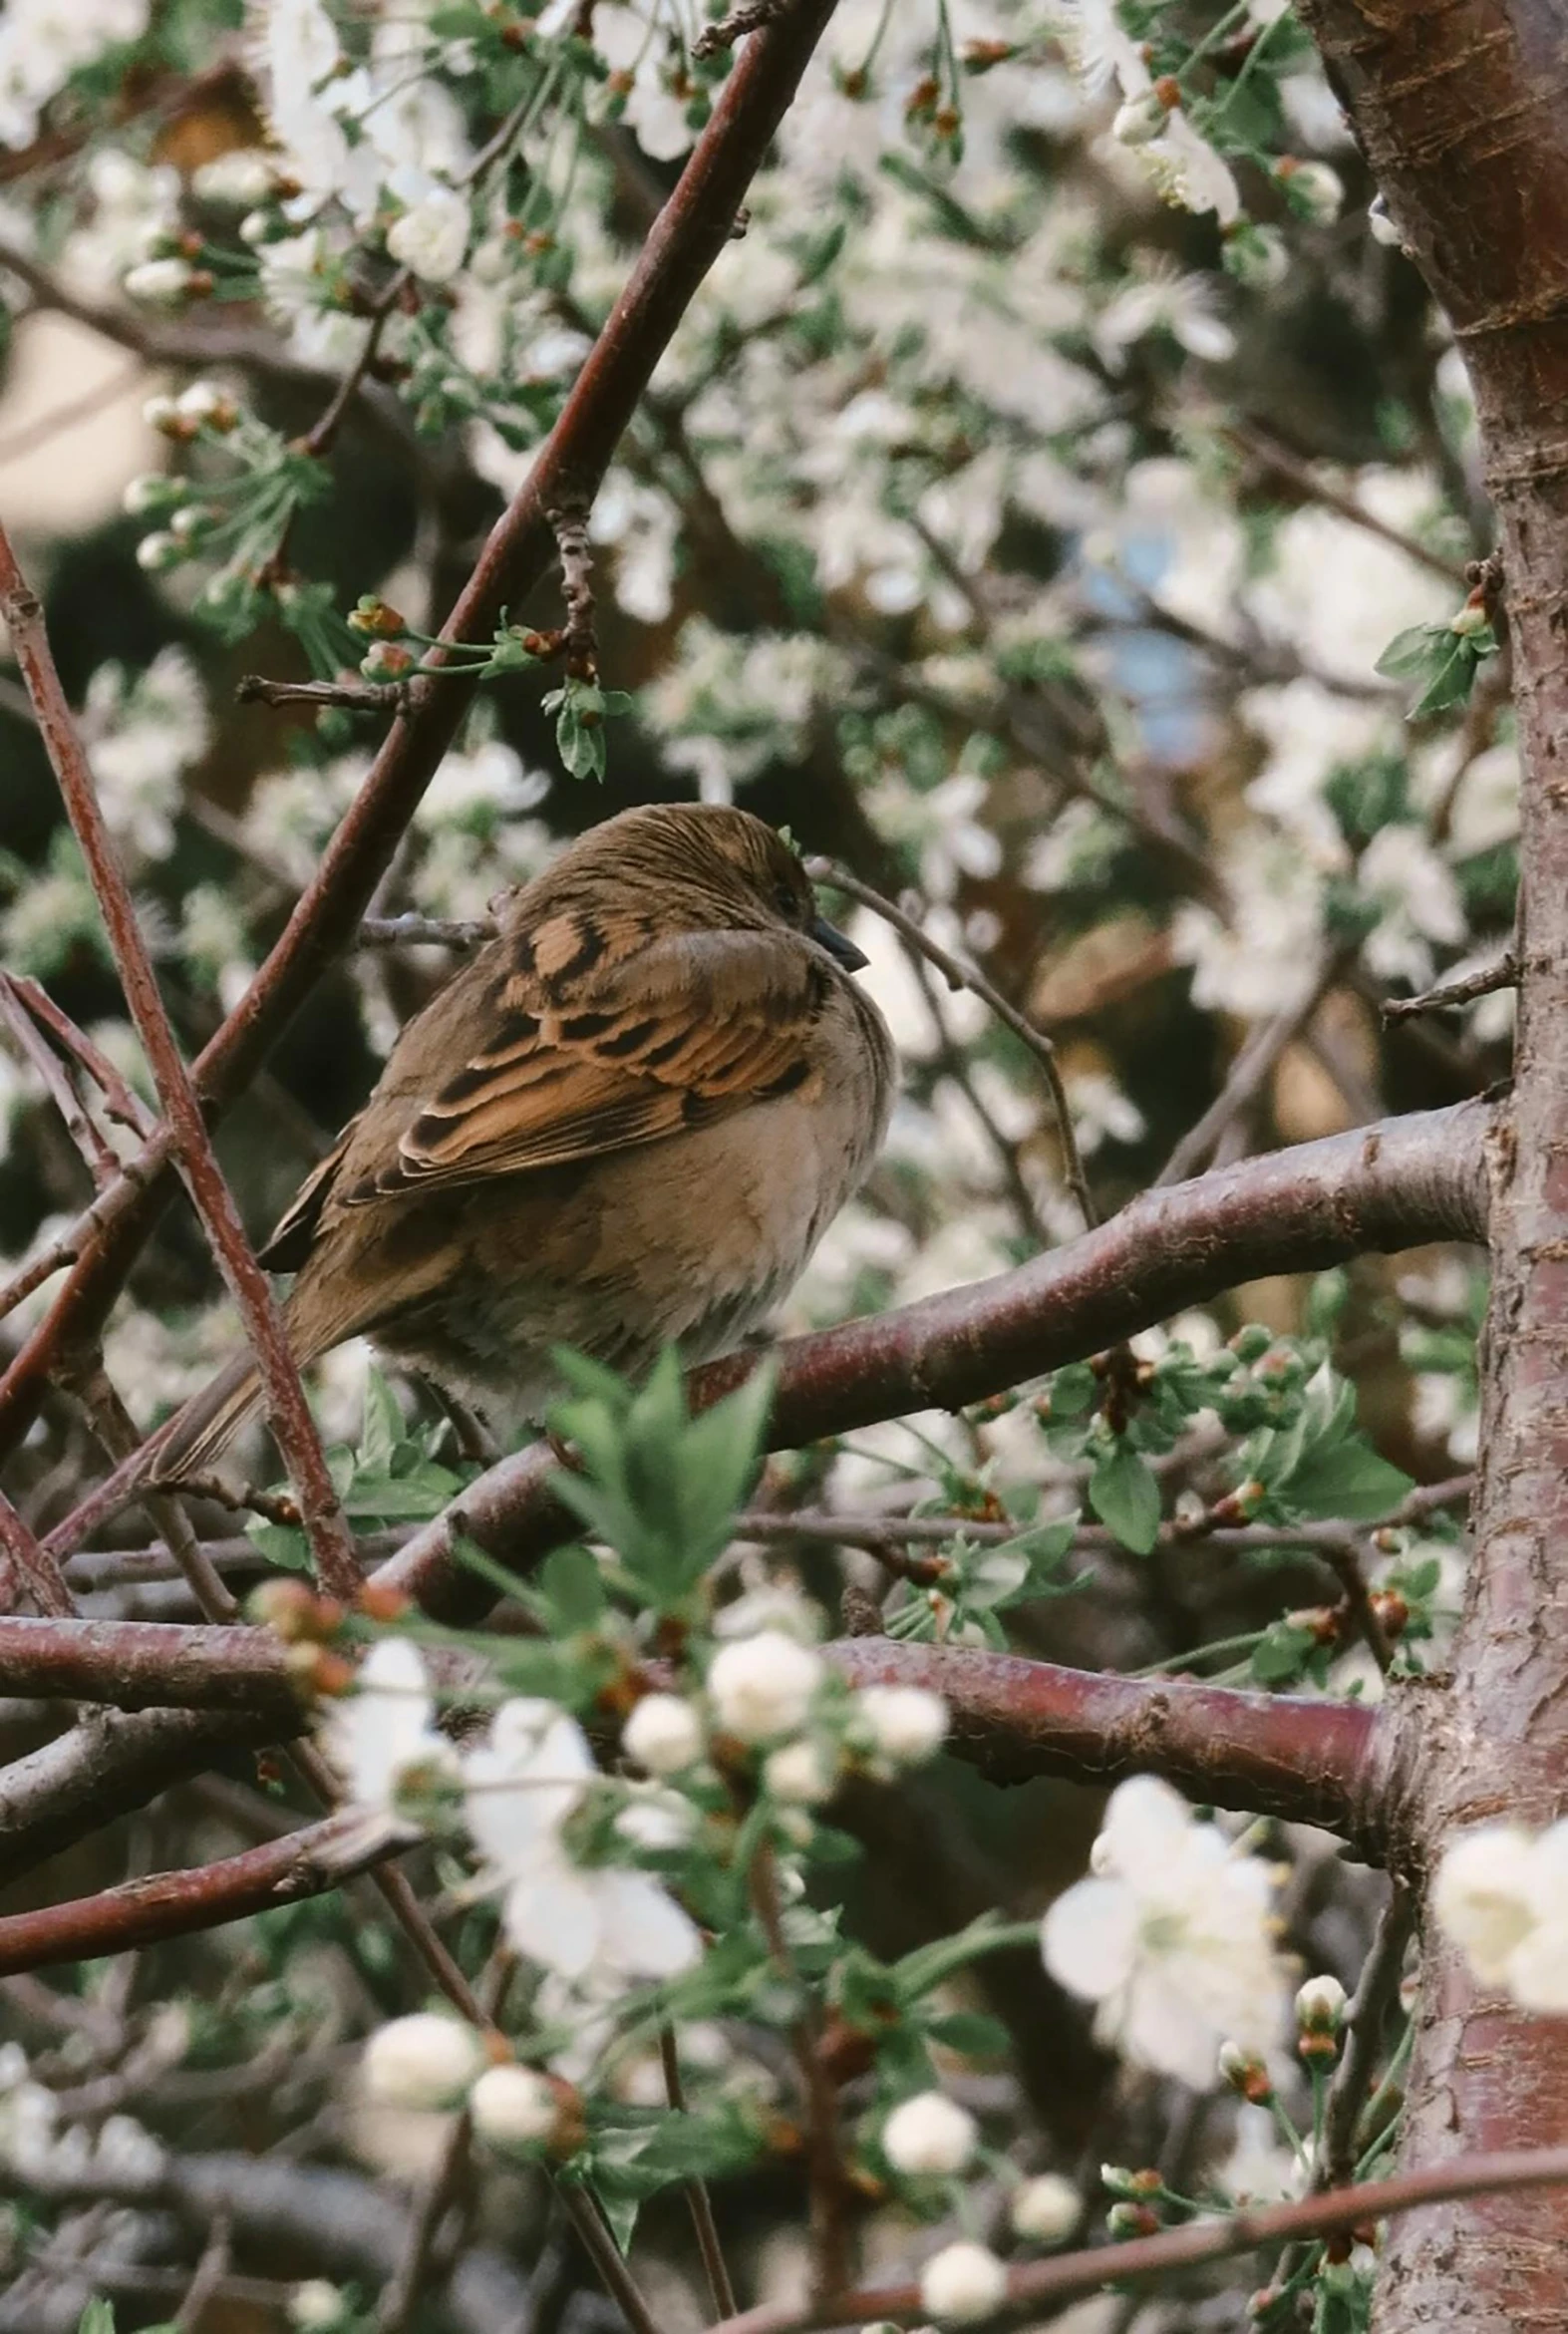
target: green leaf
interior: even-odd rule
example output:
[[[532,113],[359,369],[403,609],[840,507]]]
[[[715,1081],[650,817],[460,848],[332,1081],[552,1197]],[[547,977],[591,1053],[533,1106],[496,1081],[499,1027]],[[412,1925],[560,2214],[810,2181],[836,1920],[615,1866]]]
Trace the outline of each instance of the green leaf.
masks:
[[[1056,1372],[1049,1383],[1050,1417],[1054,1420],[1080,1417],[1089,1411],[1097,1399],[1099,1383],[1089,1364],[1073,1364]]]
[[[394,1456],[406,1437],[402,1413],[391,1385],[380,1369],[373,1366],[367,1376],[364,1404],[364,1418],[358,1455],[368,1472],[383,1473],[390,1471]]]
[[[115,2334],[115,2312],[112,2302],[100,2296],[95,2296],[86,2305],[79,2320],[77,2334]]]
[[[1432,667],[1435,647],[1443,635],[1452,638],[1445,625],[1421,624],[1402,630],[1387,645],[1376,661],[1374,669],[1380,675],[1393,678],[1409,678],[1427,673]]]
[[[254,1520],[246,1529],[246,1535],[268,1563],[284,1570],[312,1576],[314,1567],[308,1537],[301,1528]]]
[[[1412,1480],[1357,1437],[1307,1455],[1289,1479],[1288,1494],[1291,1508],[1304,1517],[1372,1522],[1389,1514],[1412,1489]]]
[[[1097,1514],[1121,1544],[1137,1555],[1150,1553],[1157,1539],[1161,1512],[1159,1486],[1146,1462],[1123,1440],[1096,1466],[1089,1485],[1089,1501]]]
[[[605,1593],[599,1568],[589,1552],[579,1546],[555,1549],[546,1560],[541,1573],[541,1587],[564,1632],[587,1631],[597,1626],[605,1609]]]
[[[929,2019],[923,2030],[930,2041],[970,2059],[993,2059],[1008,2057],[1012,2047],[1010,2032],[1001,2020],[978,2012],[955,2012]]]

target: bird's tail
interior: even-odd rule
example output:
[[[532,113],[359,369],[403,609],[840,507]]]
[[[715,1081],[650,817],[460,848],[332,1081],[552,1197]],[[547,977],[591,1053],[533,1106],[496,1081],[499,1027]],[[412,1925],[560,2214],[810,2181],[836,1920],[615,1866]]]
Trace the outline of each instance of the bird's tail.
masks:
[[[261,1405],[264,1387],[250,1357],[242,1354],[176,1412],[155,1439],[148,1454],[145,1481],[165,1484],[205,1473]]]

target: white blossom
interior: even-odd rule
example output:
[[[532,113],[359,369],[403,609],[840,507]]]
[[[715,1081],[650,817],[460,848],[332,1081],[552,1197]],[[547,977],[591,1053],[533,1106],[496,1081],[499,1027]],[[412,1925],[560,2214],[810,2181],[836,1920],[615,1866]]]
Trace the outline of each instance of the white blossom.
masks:
[[[375,2031],[366,2044],[361,2063],[361,2080],[366,2097],[375,2104],[417,2110],[443,2109],[458,2104],[485,2064],[484,2044],[475,2029],[440,2012],[420,2012],[391,2021]]]
[[[1001,2306],[1007,2292],[1007,2272],[1002,2262],[986,2246],[964,2239],[946,2246],[926,2262],[920,2274],[921,2307],[935,2320],[963,2324],[989,2316]]]
[[[428,282],[446,283],[460,272],[467,250],[471,224],[469,199],[452,188],[436,185],[396,221],[386,236],[390,255]]]
[[[671,1977],[698,1959],[702,1946],[694,1923],[650,1874],[628,1868],[579,1865],[562,1834],[598,1776],[586,1739],[573,1718],[546,1701],[514,1698],[497,1711],[488,1744],[469,1754],[464,1763],[467,1817],[472,1836],[492,1875],[504,1887],[502,1918],[507,1934],[522,1955],[566,1979],[609,1984]]]
[[[1435,966],[1429,942],[1457,945],[1467,936],[1467,925],[1454,874],[1415,825],[1399,821],[1381,828],[1362,854],[1357,869],[1358,888],[1378,903],[1379,917],[1364,945],[1365,961],[1380,980],[1408,979],[1414,985],[1425,985]]]
[[[321,1735],[326,1756],[345,1780],[350,1800],[358,1808],[390,1816],[403,1814],[400,1801],[412,1782],[456,1774],[457,1756],[453,1746],[434,1727],[435,1707],[421,1654],[407,1639],[388,1636],[374,1645],[361,1666],[355,1691],[334,1705]]]
[[[1197,1821],[1179,1795],[1158,1780],[1141,1776],[1114,1791],[1092,1859],[1094,1876],[1071,1886],[1049,1909],[1041,1932],[1046,1966],[1067,1989],[1098,2004],[1096,2033],[1134,2064],[1205,2089],[1213,2082],[1217,2044],[1227,2036],[1249,2051],[1263,2052],[1277,2040],[1284,2006],[1284,1974],[1272,1936],[1269,1871],[1257,1858],[1235,1850],[1215,1826]]]
[[[96,61],[111,46],[140,40],[149,23],[149,0],[9,0],[0,21],[0,145],[13,149],[25,148],[35,136],[41,112],[77,70]]]
[[[691,1767],[703,1754],[704,1738],[701,1720],[693,1705],[682,1697],[667,1693],[655,1693],[644,1696],[632,1710],[623,1728],[622,1743],[627,1755],[651,1774],[659,1776],[675,1775]]]
[[[1008,2212],[1015,2234],[1028,2241],[1046,2245],[1057,2245],[1071,2236],[1083,2217],[1083,2200],[1076,2186],[1060,2174],[1044,2173],[1025,2179],[1012,2193]]]
[[[970,2165],[980,2138],[974,2116],[943,2093],[930,2090],[903,2101],[889,2114],[881,2133],[882,2151],[894,2170],[911,2177],[955,2177]]]
[[[1507,1990],[1526,2010],[1568,2013],[1568,1823],[1566,1819],[1535,1834],[1514,1824],[1487,1825],[1462,1834],[1442,1854],[1433,1887],[1432,1905],[1436,1919],[1458,1945],[1480,1982]]]
[[[765,1742],[796,1731],[804,1724],[825,1672],[819,1656],[777,1629],[768,1629],[759,1634],[722,1647],[709,1669],[707,1684],[720,1726],[747,1743]]]

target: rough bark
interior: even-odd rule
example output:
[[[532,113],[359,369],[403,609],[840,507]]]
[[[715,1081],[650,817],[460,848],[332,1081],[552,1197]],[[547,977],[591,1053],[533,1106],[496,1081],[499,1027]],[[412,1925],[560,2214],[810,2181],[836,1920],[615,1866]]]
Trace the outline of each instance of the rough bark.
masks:
[[[1560,1813],[1568,1758],[1568,18],[1559,0],[1304,0],[1304,8],[1404,236],[1449,315],[1476,389],[1488,486],[1497,510],[1523,758],[1520,1029],[1512,1116],[1492,1145],[1494,1286],[1485,1338],[1482,1455],[1475,1508],[1476,1549],[1466,1611],[1448,1680],[1429,1696],[1426,1750],[1407,1806],[1412,1861],[1425,1864],[1454,1828],[1504,1814],[1535,1822]],[[1534,2020],[1479,1990],[1428,1931],[1419,2029],[1410,2077],[1406,2167],[1427,2167],[1459,2153],[1560,2139],[1568,2116],[1568,2020]],[[1379,2334],[1463,2326],[1467,2334],[1568,2330],[1568,2194],[1479,2197],[1409,2217],[1393,2233],[1376,2318]]]

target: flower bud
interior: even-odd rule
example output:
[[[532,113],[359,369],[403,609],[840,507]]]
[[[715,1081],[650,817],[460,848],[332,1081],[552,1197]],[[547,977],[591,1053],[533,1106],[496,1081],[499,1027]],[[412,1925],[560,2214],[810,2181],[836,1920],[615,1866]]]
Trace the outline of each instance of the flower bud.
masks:
[[[1298,2028],[1304,2033],[1337,2033],[1342,2023],[1347,2000],[1346,1989],[1333,1975],[1326,1974],[1308,1980],[1299,1989],[1295,1999],[1295,2015]]]
[[[131,268],[123,280],[123,287],[128,297],[155,305],[176,306],[190,295],[195,285],[195,274],[182,258],[162,257],[146,260]]]
[[[411,650],[396,643],[377,639],[361,661],[359,669],[364,678],[374,681],[394,681],[402,679],[416,664],[416,657]]]
[[[910,2177],[951,2177],[963,2172],[972,2160],[979,2136],[975,2120],[965,2109],[939,2092],[927,2091],[902,2102],[888,2117],[881,2134],[882,2150],[892,2169]]]
[[[490,2145],[505,2152],[531,2152],[550,2148],[560,2136],[564,2125],[573,2120],[580,2125],[580,2112],[574,2120],[564,2112],[576,2097],[565,2084],[513,2063],[488,2067],[475,2081],[468,2098],[475,2134]]]
[[[917,1766],[933,1757],[946,1737],[949,1721],[948,1707],[940,1696],[918,1687],[874,1686],[863,1689],[855,1698],[854,1713],[877,1755],[894,1768]]]
[[[1218,2070],[1222,2080],[1251,2104],[1266,2106],[1274,2097],[1274,2083],[1263,2060],[1232,2041],[1222,2043],[1218,2056]]]
[[[825,1670],[819,1655],[778,1630],[773,1628],[722,1647],[711,1665],[707,1683],[721,1727],[745,1743],[761,1743],[795,1731],[804,1723]]]
[[[419,2110],[445,2109],[460,2102],[487,2063],[483,2042],[475,2029],[442,2013],[424,2012],[397,2019],[378,2029],[367,2042],[360,2067],[366,2096],[378,2105]]]
[[[830,1763],[818,1745],[804,1738],[784,1746],[770,1754],[763,1766],[763,1784],[771,1797],[795,1807],[820,1806],[832,1797],[836,1783],[836,1761]]]
[[[1473,594],[1456,613],[1450,621],[1448,629],[1459,638],[1474,638],[1489,628],[1489,619],[1486,613],[1483,598]]]
[[[142,538],[137,547],[136,556],[138,564],[148,573],[162,573],[181,563],[186,556],[184,548],[173,533],[164,530],[152,533]]]
[[[183,482],[160,474],[142,474],[130,481],[122,496],[122,508],[129,516],[145,516],[174,508],[181,502],[186,492]]]
[[[1276,287],[1289,271],[1290,259],[1284,239],[1275,229],[1248,222],[1227,235],[1223,252],[1223,263],[1227,272],[1249,289],[1268,290]]]
[[[325,2279],[315,2278],[295,2284],[289,2293],[284,2309],[288,2324],[300,2334],[333,2334],[349,2322],[349,2303],[341,2288]]]
[[[1299,215],[1317,224],[1331,223],[1339,216],[1344,200],[1344,185],[1337,172],[1327,165],[1319,162],[1302,162],[1287,156],[1276,167],[1275,175],[1284,188],[1291,207]]]
[[[935,2320],[962,2323],[990,2316],[1000,2307],[1007,2294],[1007,2273],[1001,2261],[986,2246],[963,2239],[945,2247],[924,2264],[920,2279],[921,2306]]]
[[[681,1696],[663,1692],[648,1694],[636,1703],[625,1723],[621,1742],[628,1757],[653,1775],[670,1777],[692,1767],[704,1754],[704,1735],[700,1717],[693,1704]]]
[[[1161,2225],[1158,2215],[1146,2205],[1125,2201],[1114,2203],[1106,2215],[1106,2227],[1111,2236],[1118,2239],[1155,2234]]]
[[[1056,2173],[1043,2173],[1022,2181],[1010,2200],[1010,2220],[1015,2233],[1026,2240],[1046,2245],[1060,2244],[1073,2234],[1082,2216],[1083,2204],[1079,2191],[1070,2181]]]

